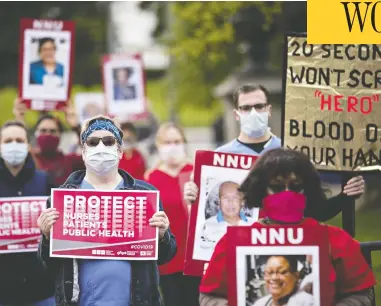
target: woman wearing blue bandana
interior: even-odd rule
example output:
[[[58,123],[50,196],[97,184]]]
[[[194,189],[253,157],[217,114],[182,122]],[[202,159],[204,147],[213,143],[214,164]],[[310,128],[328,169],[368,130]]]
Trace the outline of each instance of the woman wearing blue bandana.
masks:
[[[105,260],[83,260],[53,259],[49,257],[49,236],[51,228],[60,216],[54,208],[49,208],[41,214],[38,222],[43,235],[38,254],[45,267],[51,271],[55,271],[56,281],[56,305],[103,306],[163,306],[159,290],[159,278],[157,264],[163,264],[171,260],[176,253],[176,242],[169,228],[169,221],[160,204],[160,211],[154,214],[150,220],[150,225],[159,229],[159,256],[158,261],[131,261]],[[81,134],[82,156],[87,170],[75,171],[61,188],[74,188],[104,190],[124,189],[133,190],[156,190],[153,186],[143,181],[136,180],[123,170],[118,169],[118,165],[123,153],[122,145],[123,133],[111,118],[98,116],[91,119],[85,124]],[[50,199],[47,206],[50,207]]]

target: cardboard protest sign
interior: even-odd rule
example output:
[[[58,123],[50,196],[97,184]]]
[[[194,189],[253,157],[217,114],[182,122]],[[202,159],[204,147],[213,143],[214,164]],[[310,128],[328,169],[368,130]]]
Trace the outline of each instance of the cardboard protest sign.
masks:
[[[36,252],[38,248],[38,244],[40,240],[41,234],[40,230],[37,224],[37,220],[41,213],[46,207],[47,197],[17,197],[13,198],[0,198],[0,254],[9,253],[32,252]]]
[[[351,171],[359,167],[364,167],[381,164],[381,129],[379,125],[381,114],[381,45],[316,45],[307,44],[306,37],[291,35],[287,35],[285,39],[284,100],[284,125],[282,135],[284,146],[307,154],[319,170]]]
[[[50,247],[50,257],[85,258],[127,260],[157,260],[158,254],[158,229],[150,226],[148,221],[159,208],[159,196],[158,191],[131,191],[127,190],[107,191],[52,189],[52,206],[60,213],[60,217],[54,225],[51,232]]]
[[[329,293],[329,281],[330,263],[328,233],[323,226],[306,225],[284,226],[264,226],[257,223],[252,227],[229,227],[227,235],[227,246],[228,288],[229,306],[243,306],[250,305],[257,306],[270,305],[283,297],[289,296],[287,305],[300,305],[329,306],[333,305],[332,297]]]
[[[72,85],[72,75],[74,67],[74,58],[75,24],[71,21],[28,19],[22,19],[20,25],[19,75],[19,96],[26,105],[33,110],[44,111],[59,109],[63,108],[69,98]]]
[[[242,194],[237,189],[247,176],[257,157],[248,155],[234,154],[197,150],[195,158],[195,165],[194,180],[199,189],[199,195],[194,205],[192,205],[189,226],[185,264],[184,269],[184,274],[198,276],[203,275],[205,268],[213,253],[215,246],[225,233],[227,226],[235,224],[232,219],[239,219],[239,225],[250,225],[258,219],[259,209],[253,209],[249,210],[245,205]]]
[[[109,55],[105,55],[102,60],[103,84],[106,99],[108,114],[124,121],[132,121],[137,119],[146,114],[147,110],[146,93],[145,84],[144,65],[140,54],[111,54]]]

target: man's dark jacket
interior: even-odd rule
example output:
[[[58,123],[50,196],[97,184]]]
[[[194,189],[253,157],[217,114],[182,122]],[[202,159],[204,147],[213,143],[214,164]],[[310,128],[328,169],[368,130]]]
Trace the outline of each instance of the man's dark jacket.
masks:
[[[131,261],[131,300],[128,306],[162,306],[163,304],[159,289],[159,275],[157,265],[163,264],[171,260],[175,255],[177,250],[175,238],[169,229],[159,244],[159,248],[158,261]],[[56,276],[55,288],[56,306],[78,305],[79,291],[80,291],[78,279],[78,262],[74,259],[49,258],[49,242],[43,235],[39,248],[38,255],[43,265],[49,273],[51,270]],[[124,185],[123,190],[157,190],[152,185],[140,180],[136,180],[123,170],[119,170],[120,175],[124,178]],[[61,188],[78,189],[85,175],[85,170],[81,170],[73,173]],[[50,207],[50,198],[46,206]],[[161,203],[160,204],[160,210],[163,210]]]
[[[27,304],[53,296],[54,292],[53,282],[54,278],[46,274],[36,257],[35,251],[30,253],[20,253],[4,254],[0,255],[0,304]],[[47,173],[37,170],[31,157],[29,155],[21,171],[17,176],[13,176],[5,165],[3,159],[0,159],[0,197],[5,198],[31,196],[49,196],[51,186]]]

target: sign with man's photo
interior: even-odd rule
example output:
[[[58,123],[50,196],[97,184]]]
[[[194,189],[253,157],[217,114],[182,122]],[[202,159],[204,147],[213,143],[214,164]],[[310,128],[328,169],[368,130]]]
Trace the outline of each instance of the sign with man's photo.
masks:
[[[103,84],[107,105],[108,113],[114,117],[131,120],[135,117],[146,113],[146,99],[145,86],[144,65],[140,54],[116,54],[112,55],[105,55],[102,62],[103,78]]]
[[[252,224],[258,219],[259,209],[248,209],[245,204],[242,193],[237,189],[247,176],[257,157],[248,155],[234,154],[197,150],[195,160],[195,170],[194,177],[196,185],[199,187],[199,195],[194,206],[192,204],[187,245],[186,257],[184,271],[185,274],[199,276],[203,274],[206,266],[212,255],[216,245],[226,232],[228,226],[240,225],[247,226]]]
[[[149,225],[149,220],[159,209],[159,196],[158,191],[131,191],[127,190],[107,191],[52,189],[52,206],[60,213],[60,217],[52,227],[50,243],[50,257],[100,259],[137,260],[158,260],[158,229]]]
[[[289,305],[324,306],[333,305],[329,291],[329,269],[330,263],[328,233],[322,226],[304,225],[281,226],[277,225],[267,226],[257,223],[251,227],[232,227],[228,229],[227,238],[228,251],[227,256],[229,306],[256,306],[277,305],[282,302]]]
[[[10,253],[31,252],[36,252],[38,248],[38,244],[41,237],[41,233],[37,223],[38,218],[42,211],[46,209],[46,205],[47,197],[18,197],[14,198],[0,198],[0,254]]]
[[[21,32],[20,39],[19,62],[19,96],[28,107],[35,110],[51,110],[63,108],[70,97],[70,93],[72,84],[72,75],[74,64],[74,44],[75,26],[73,21],[26,19],[22,19],[20,24]]]

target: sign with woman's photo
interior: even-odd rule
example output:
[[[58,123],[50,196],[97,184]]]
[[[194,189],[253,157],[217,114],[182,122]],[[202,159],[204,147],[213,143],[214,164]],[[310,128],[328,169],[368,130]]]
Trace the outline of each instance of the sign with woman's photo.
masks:
[[[252,167],[257,157],[248,155],[222,153],[211,151],[203,151],[197,150],[195,160],[195,182],[199,189],[199,195],[197,200],[191,209],[191,213],[184,271],[185,274],[198,276],[202,275],[208,262],[212,255],[216,245],[226,232],[228,226],[237,225],[248,226],[255,222],[258,218],[259,211],[257,208],[250,210],[246,207],[242,193],[238,189]]]
[[[125,54],[121,55],[107,55],[103,57],[103,84],[106,97],[108,111],[110,115],[117,117],[129,118],[140,115],[146,112],[146,103],[145,86],[144,67],[142,59],[140,54],[134,54],[132,55]]]
[[[22,19],[20,24],[21,30],[19,61],[19,96],[28,107],[35,110],[50,110],[63,108],[70,96],[72,81],[72,75],[74,60],[74,37],[75,26],[73,22],[69,21],[28,19]]]
[[[227,242],[229,246],[227,255],[229,299],[229,306],[261,306],[276,305],[309,306],[325,306],[332,305],[329,295],[323,294],[329,281],[329,255],[328,232],[323,230],[321,226],[280,226],[276,225],[266,226],[257,223],[253,227],[232,227],[228,229]]]
[[[80,123],[83,124],[87,120],[95,116],[100,115],[107,115],[105,101],[103,93],[85,92],[76,94],[75,99],[75,103],[76,109]]]

